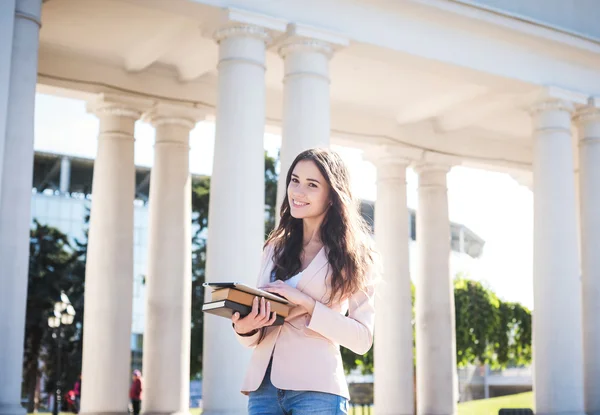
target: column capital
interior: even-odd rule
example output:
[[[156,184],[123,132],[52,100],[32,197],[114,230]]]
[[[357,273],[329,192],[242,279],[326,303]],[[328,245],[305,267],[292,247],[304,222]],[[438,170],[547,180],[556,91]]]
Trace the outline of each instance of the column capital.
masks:
[[[289,38],[278,49],[279,55],[284,59],[288,54],[299,51],[307,51],[320,53],[324,55],[329,59],[333,56],[334,50],[332,46],[327,43],[317,39],[305,38]]]
[[[218,43],[227,38],[236,36],[256,38],[262,40],[267,44],[270,43],[275,33],[283,33],[286,29],[286,22],[283,20],[260,14],[233,8],[222,9],[217,25],[213,30],[213,37]]]
[[[445,174],[449,172],[454,166],[461,164],[461,159],[455,156],[430,152],[425,152],[420,160],[413,163],[413,169],[418,174],[433,172],[442,172]]]
[[[376,159],[370,158],[367,159],[375,165],[376,169],[377,183],[380,183],[390,181],[399,181],[406,182],[406,170],[411,164],[411,160],[404,158],[398,158],[391,155],[386,156],[382,155]]]
[[[423,151],[412,148],[396,146],[378,146],[365,150],[362,157],[373,164],[379,169],[388,166],[403,166],[408,167],[417,160],[421,158],[422,152]]]
[[[188,106],[178,105],[161,102],[155,105],[149,110],[143,114],[142,120],[149,123],[155,127],[155,128],[161,125],[178,125],[191,130],[195,127],[196,123],[205,119],[208,113],[207,110],[201,108]]]
[[[576,112],[573,118],[578,127],[579,145],[582,146],[594,144],[595,145],[600,144],[600,98],[593,97],[595,98],[590,98],[588,105],[581,108]]]
[[[537,90],[530,96],[529,100],[530,104],[528,110],[533,115],[543,112],[555,111],[568,112],[570,115],[575,110],[575,106],[586,104],[588,100],[587,96],[578,92],[568,90],[554,86],[547,86]]]
[[[450,164],[441,163],[437,162],[426,162],[421,161],[413,164],[413,168],[415,172],[419,175],[426,173],[434,172],[438,172],[446,174],[454,167]]]
[[[286,33],[278,48],[278,53],[284,59],[288,54],[299,51],[317,52],[325,55],[328,59],[331,58],[335,51],[349,45],[348,39],[331,32],[326,31],[295,23],[291,23],[287,27]]]
[[[546,136],[552,136],[556,133],[571,134],[572,115],[577,106],[583,105],[587,103],[588,97],[580,93],[555,87],[545,87],[532,94],[528,110],[532,119],[533,132],[539,137]]]
[[[219,29],[215,32],[213,36],[216,42],[218,43],[227,38],[236,36],[249,37],[258,38],[256,39],[263,40],[268,45],[271,41],[271,37],[267,29],[258,26],[243,24],[234,25],[223,27]]]
[[[548,98],[548,99],[537,101],[530,106],[529,111],[532,115],[539,113],[550,111],[563,111],[572,114],[576,108],[573,103],[565,100]]]
[[[574,121],[581,123],[584,123],[590,121],[600,121],[600,97],[590,98],[588,105],[580,108],[574,115]]]
[[[452,166],[448,164],[429,162],[420,162],[414,165],[413,164],[413,169],[418,176],[418,188],[421,189],[429,188],[434,189],[434,188],[439,189],[440,188],[447,189],[447,174],[451,171]]]
[[[101,93],[96,96],[91,100],[87,102],[86,108],[88,112],[92,113],[98,116],[107,115],[111,115],[119,117],[131,118],[137,120],[140,118],[143,112],[152,106],[153,101],[149,99],[139,97]]]

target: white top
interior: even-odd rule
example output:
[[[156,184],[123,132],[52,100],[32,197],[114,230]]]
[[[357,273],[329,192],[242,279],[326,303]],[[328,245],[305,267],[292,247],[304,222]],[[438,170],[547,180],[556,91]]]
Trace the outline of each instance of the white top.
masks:
[[[294,288],[296,288],[298,283],[302,276],[302,272],[299,272],[299,273],[284,282],[286,283]]]

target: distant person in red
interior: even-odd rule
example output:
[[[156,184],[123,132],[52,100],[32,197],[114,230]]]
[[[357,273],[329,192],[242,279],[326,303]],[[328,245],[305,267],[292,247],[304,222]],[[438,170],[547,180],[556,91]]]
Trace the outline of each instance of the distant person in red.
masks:
[[[141,372],[138,370],[134,370],[132,375],[133,380],[130,389],[129,395],[132,405],[133,411],[133,415],[139,415],[141,406],[142,392],[142,383]]]
[[[79,375],[79,377],[74,386],[73,393],[74,391],[75,401],[74,407],[75,409],[74,413],[79,413],[80,408],[81,390],[81,375]]]

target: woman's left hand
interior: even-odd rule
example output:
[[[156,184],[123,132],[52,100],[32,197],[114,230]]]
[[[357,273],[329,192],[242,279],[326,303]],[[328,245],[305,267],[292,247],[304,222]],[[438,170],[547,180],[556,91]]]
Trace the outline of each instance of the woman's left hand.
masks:
[[[314,301],[311,297],[304,293],[280,280],[276,281],[268,284],[260,288],[268,292],[280,295],[284,297],[291,303],[302,306],[310,313],[314,308]]]

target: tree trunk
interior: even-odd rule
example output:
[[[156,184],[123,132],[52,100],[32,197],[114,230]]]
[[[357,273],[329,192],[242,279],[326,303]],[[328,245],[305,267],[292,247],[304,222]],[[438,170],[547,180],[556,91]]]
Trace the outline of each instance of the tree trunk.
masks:
[[[38,370],[41,344],[41,338],[44,332],[38,328],[37,328],[28,333],[30,334],[26,340],[26,351],[25,368],[24,372],[25,376],[24,381],[25,393],[28,399],[27,412],[31,413],[35,411],[37,407],[36,402],[36,391],[38,387],[39,369]]]
[[[35,401],[34,407],[34,411],[36,414],[39,410],[40,401],[41,385],[41,376],[37,376],[37,379],[35,393],[35,397],[34,399]]]
[[[31,413],[36,411],[36,400],[37,378],[37,370],[35,371],[32,370],[30,374],[29,373],[26,380],[27,396],[28,400],[27,409],[27,413]]]

